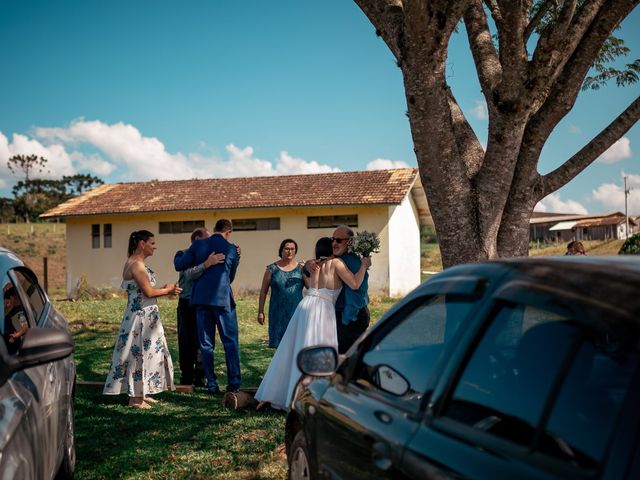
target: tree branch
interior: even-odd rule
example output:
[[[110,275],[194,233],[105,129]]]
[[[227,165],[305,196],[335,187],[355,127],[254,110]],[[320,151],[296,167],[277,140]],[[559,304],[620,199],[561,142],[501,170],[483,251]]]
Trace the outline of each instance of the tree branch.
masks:
[[[524,39],[525,45],[529,39],[531,35],[536,29],[549,10],[552,5],[557,1],[555,0],[546,0],[545,3],[540,6],[525,28],[524,33]]]
[[[465,117],[450,89],[447,89],[449,106],[451,111],[452,128],[459,154],[459,158],[462,159],[465,165],[466,173],[468,179],[473,179],[480,169],[483,161],[485,152],[478,139]]]
[[[592,0],[585,3],[573,20],[569,25],[557,22],[543,33],[538,42],[530,67],[530,71],[535,73],[528,80],[530,91],[528,102],[536,111],[540,106],[542,101],[546,100],[548,91],[560,74],[568,61],[585,38],[589,36],[589,32],[593,33],[598,22],[597,18],[602,13],[604,0]],[[634,0],[623,0],[619,2],[614,1],[603,10],[609,10],[613,13],[618,10],[625,1],[636,1]]]
[[[639,96],[611,123],[578,152],[558,168],[542,177],[542,182],[541,199],[560,188],[582,171],[594,161],[626,133],[640,118],[640,96]]]
[[[603,8],[598,15],[576,49],[558,77],[552,85],[549,91],[545,91],[541,106],[529,121],[525,132],[518,162],[525,168],[534,169],[536,165],[543,147],[550,134],[556,126],[572,109],[581,88],[583,80],[597,55],[602,45],[619,22],[628,15],[633,8],[631,4],[639,0],[627,1],[623,8]]]
[[[404,6],[402,0],[354,0],[369,19],[372,24],[376,29],[376,34],[380,36],[389,48],[399,64],[402,62],[403,56],[402,52],[403,46],[403,33],[404,15],[403,10]]]
[[[486,98],[488,105],[491,93],[500,80],[502,73],[502,67],[499,61],[498,56],[491,38],[491,34],[482,4],[482,0],[475,0],[472,4],[466,11],[463,17],[473,57],[481,86]]]
[[[510,67],[504,69],[498,92],[499,102],[511,110],[518,104],[518,99],[522,96],[521,89],[527,75],[528,59],[526,48],[523,39],[524,28],[527,21],[527,13],[522,7],[522,0],[497,0],[502,17],[501,26],[498,24],[499,48],[499,60],[501,65]]]
[[[502,26],[503,21],[502,14],[496,0],[484,0],[485,4],[491,13],[491,15],[495,22],[497,27],[500,29]]]

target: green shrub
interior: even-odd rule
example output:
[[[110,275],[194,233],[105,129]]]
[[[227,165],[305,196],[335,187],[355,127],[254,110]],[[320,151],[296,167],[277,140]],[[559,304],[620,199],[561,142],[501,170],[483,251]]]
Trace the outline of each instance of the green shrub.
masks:
[[[626,240],[623,244],[618,253],[619,254],[629,254],[640,255],[640,234],[635,234]]]

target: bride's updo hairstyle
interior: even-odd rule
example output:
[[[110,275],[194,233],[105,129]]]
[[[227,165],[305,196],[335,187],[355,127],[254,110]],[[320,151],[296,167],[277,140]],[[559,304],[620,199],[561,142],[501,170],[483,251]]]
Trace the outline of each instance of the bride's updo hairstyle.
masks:
[[[315,248],[315,259],[319,259],[322,257],[330,257],[333,255],[332,244],[332,240],[328,237],[321,237],[317,242]]]
[[[152,232],[145,230],[138,230],[140,231],[135,231],[130,234],[128,245],[128,256],[130,256],[134,253],[137,248],[140,241],[146,241],[150,240],[148,239],[155,236]]]

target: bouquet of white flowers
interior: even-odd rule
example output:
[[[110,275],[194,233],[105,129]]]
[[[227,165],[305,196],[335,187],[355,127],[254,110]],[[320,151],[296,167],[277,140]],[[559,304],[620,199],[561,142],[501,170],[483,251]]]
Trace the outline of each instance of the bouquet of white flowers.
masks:
[[[363,257],[369,257],[371,253],[379,253],[380,241],[378,237],[374,232],[362,231],[355,234],[351,241],[350,247],[351,251]]]

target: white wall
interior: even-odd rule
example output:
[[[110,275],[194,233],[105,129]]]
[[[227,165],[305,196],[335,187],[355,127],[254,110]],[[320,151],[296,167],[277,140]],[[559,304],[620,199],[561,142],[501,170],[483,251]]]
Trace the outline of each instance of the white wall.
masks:
[[[389,296],[400,296],[405,295],[420,284],[420,235],[418,214],[412,199],[408,194],[400,205],[389,207],[388,237],[389,241],[388,249],[389,255]]]

